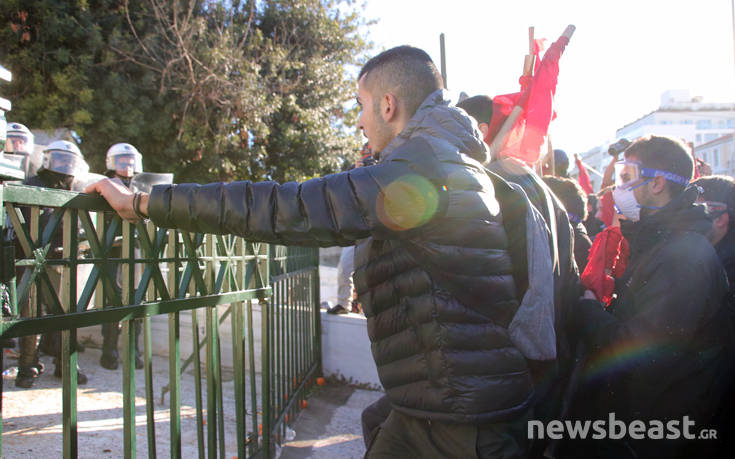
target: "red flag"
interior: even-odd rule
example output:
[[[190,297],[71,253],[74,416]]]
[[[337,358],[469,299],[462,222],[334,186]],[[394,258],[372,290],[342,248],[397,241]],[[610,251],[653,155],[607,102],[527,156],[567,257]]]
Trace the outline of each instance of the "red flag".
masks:
[[[600,199],[601,219],[606,227],[612,226],[614,216],[616,212],[614,206],[614,200],[612,194],[613,193],[609,191],[603,194]]]
[[[521,77],[521,92],[497,96],[493,99],[493,115],[485,141],[490,143],[515,105],[523,107],[523,113],[515,123],[499,152],[499,157],[508,156],[514,157],[530,164],[534,163],[538,160],[551,120],[555,118],[555,113],[553,109],[553,98],[555,94],[559,69],[558,62],[569,40],[567,36],[562,36],[549,47],[541,61],[537,58],[540,50],[540,43],[536,40],[536,70],[532,78]]]
[[[589,175],[580,158],[577,156],[575,160],[579,173],[578,178],[578,182],[582,188],[588,195],[594,193],[593,187],[591,183]]]
[[[621,233],[620,227],[608,227],[597,235],[589,252],[588,263],[580,278],[584,287],[594,292],[598,300],[609,306],[612,300],[615,284],[615,278],[621,277],[626,268],[629,254],[628,242]]]

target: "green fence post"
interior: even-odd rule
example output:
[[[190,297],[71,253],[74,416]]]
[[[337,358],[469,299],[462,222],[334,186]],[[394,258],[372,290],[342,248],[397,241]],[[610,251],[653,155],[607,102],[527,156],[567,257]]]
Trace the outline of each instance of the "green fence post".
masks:
[[[122,324],[123,346],[122,344],[123,386],[124,456],[128,459],[136,456],[136,424],[134,359],[135,355],[135,346],[134,325],[131,320],[125,320]],[[123,237],[122,254],[123,252],[122,271],[123,284],[122,289],[125,304],[133,304],[135,292],[134,285],[134,262],[133,225],[128,222],[123,222],[122,227]]]
[[[78,453],[77,432],[77,366],[76,329],[61,331],[62,341],[62,362],[56,362],[56,365],[62,364],[63,406],[63,454],[65,458],[76,458]],[[60,286],[62,307],[65,313],[69,313],[76,309],[76,264],[68,265],[63,265]],[[70,209],[65,212],[63,219],[63,259],[72,260],[77,256],[77,214],[75,210]]]
[[[181,402],[181,394],[180,390],[181,380],[180,341],[180,318],[178,312],[168,314],[169,340],[169,385],[170,393],[169,402],[170,446],[171,458],[181,458],[181,422],[180,418]],[[168,283],[171,298],[179,298],[177,278],[178,265],[174,262],[169,262]],[[176,258],[178,254],[177,237],[177,232],[169,229],[168,234],[169,239],[167,253],[169,258]]]

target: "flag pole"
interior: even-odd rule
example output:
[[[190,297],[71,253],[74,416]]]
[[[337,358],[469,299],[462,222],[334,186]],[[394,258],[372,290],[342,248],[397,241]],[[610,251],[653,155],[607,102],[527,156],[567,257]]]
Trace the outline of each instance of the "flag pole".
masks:
[[[490,151],[490,158],[494,160],[504,145],[508,135],[517,120],[523,112],[523,106],[515,105],[508,117],[500,128],[489,147]],[[528,30],[529,38],[529,53],[524,58],[523,77],[531,77],[533,73],[535,55],[534,34],[534,27],[530,26]]]
[[[444,33],[440,33],[440,50],[441,70],[441,74],[444,86],[444,89],[447,89],[447,83],[446,62],[445,41],[445,37]]]
[[[490,145],[490,156],[491,160],[496,158],[498,153],[501,151],[513,126],[523,112],[524,108],[517,104],[513,109],[500,128]],[[531,73],[533,70],[533,57],[530,59],[525,55],[524,64],[524,76],[532,76],[532,73],[529,74],[526,73],[528,66]],[[570,40],[576,28],[574,25],[568,25],[562,35]],[[533,35],[533,27],[529,27],[529,53],[533,55],[534,48]],[[528,65],[529,60],[531,64]]]
[[[552,176],[556,176],[555,161],[555,156],[553,152],[553,149],[550,135],[547,135],[547,154],[550,158],[550,166],[551,174]]]

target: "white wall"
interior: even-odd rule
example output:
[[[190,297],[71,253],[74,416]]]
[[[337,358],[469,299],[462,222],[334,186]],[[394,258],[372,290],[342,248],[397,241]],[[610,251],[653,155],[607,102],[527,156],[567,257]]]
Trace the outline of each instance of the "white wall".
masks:
[[[381,388],[371,351],[364,316],[357,314],[335,315],[327,314],[324,308],[321,312],[323,371],[325,375],[341,376],[355,384],[360,384],[376,388]],[[168,356],[168,315],[159,315],[151,318],[153,354],[164,357]],[[191,311],[180,312],[180,354],[183,361],[193,352],[191,320]],[[221,362],[224,368],[233,368],[231,321],[229,316],[220,327]],[[320,267],[320,272],[322,300],[334,297],[336,293],[336,268]],[[255,365],[259,372],[261,359],[261,306],[254,302],[253,307],[253,329],[255,353]],[[102,343],[101,326],[94,326],[78,330],[78,340],[91,342],[100,347]],[[199,329],[200,341],[205,335],[205,315],[199,311]],[[220,317],[225,311],[227,306],[217,307]],[[249,364],[246,358],[246,369]],[[204,352],[201,360],[204,362]]]

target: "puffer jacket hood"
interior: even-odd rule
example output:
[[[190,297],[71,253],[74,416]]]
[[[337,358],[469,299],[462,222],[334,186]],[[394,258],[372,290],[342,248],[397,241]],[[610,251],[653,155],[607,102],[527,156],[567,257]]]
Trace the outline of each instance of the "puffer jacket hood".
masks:
[[[481,134],[474,126],[471,120],[464,112],[453,106],[447,97],[446,91],[440,89],[429,95],[403,129],[386,147],[380,156],[382,160],[387,158],[396,149],[410,139],[423,138],[432,143],[445,143],[453,149],[468,155],[475,160],[483,164],[489,159],[489,150],[482,138]]]

